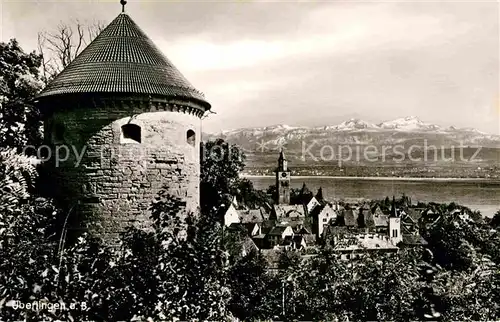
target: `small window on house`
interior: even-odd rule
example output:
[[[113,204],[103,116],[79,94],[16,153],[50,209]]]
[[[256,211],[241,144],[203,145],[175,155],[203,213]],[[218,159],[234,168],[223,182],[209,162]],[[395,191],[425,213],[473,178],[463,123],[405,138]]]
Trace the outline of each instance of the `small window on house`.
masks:
[[[327,218],[323,218],[323,222],[327,222]]]
[[[121,127],[121,139],[122,137],[121,143],[141,143],[141,127],[135,124],[126,124]]]
[[[191,145],[191,146],[195,146],[195,144],[196,136],[194,131],[190,129],[190,130],[187,131],[186,137],[187,143]]]

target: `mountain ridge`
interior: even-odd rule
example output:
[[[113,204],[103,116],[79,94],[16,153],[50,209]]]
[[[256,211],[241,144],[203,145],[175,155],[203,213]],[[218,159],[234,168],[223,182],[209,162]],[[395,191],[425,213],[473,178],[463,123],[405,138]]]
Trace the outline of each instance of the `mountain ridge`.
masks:
[[[416,176],[475,177],[496,178],[500,177],[500,135],[489,134],[470,128],[445,127],[421,121],[416,117],[410,116],[382,122],[376,124],[359,119],[350,119],[336,125],[331,125],[311,127],[280,124],[268,126],[221,131],[215,134],[204,134],[203,140],[220,138],[231,144],[237,145],[247,156],[246,172],[254,174],[267,174],[275,166],[278,151],[283,148],[298,175],[343,175],[374,176],[385,175]]]
[[[424,131],[427,132],[435,131],[452,132],[466,132],[475,133],[500,139],[500,135],[491,134],[480,131],[474,128],[468,127],[461,128],[453,126],[446,127],[422,121],[417,116],[407,116],[377,123],[368,122],[359,118],[352,118],[335,125],[311,126],[292,126],[285,124],[277,124],[260,127],[247,127],[228,130],[223,130],[216,133],[206,133],[211,136],[216,135],[228,135],[239,132],[252,131],[269,131],[273,132],[286,131],[299,131],[314,130],[337,131],[347,131],[366,130],[414,132]]]

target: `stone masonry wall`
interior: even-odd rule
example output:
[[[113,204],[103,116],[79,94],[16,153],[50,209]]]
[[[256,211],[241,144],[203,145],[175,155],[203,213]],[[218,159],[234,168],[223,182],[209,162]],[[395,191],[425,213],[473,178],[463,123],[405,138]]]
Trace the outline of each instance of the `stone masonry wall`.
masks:
[[[201,119],[195,115],[179,112],[168,111],[146,112],[132,107],[127,109],[115,110],[78,109],[54,113],[46,122],[46,138],[59,149],[59,155],[63,156],[69,150],[68,160],[58,162],[53,156],[50,161],[52,171],[51,180],[55,195],[64,196],[71,203],[79,203],[78,207],[79,211],[94,217],[98,216],[98,224],[90,228],[110,238],[114,238],[130,224],[144,229],[150,225],[148,208],[163,187],[168,187],[167,192],[179,197],[186,202],[187,210],[197,212],[199,205],[199,192],[200,160],[199,149],[201,130]],[[141,126],[141,143],[123,139],[121,126],[128,123]],[[187,141],[187,133],[190,129],[195,132],[195,140],[194,144]],[[78,165],[78,156],[83,153],[83,158]]]

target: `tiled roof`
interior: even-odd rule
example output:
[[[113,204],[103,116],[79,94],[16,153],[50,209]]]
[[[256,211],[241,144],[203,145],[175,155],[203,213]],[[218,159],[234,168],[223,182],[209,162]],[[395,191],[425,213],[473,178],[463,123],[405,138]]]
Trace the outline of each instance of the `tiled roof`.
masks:
[[[403,239],[403,243],[407,245],[427,245],[428,243],[421,235],[417,234],[404,234],[402,235]]]
[[[418,223],[422,215],[422,211],[417,209],[413,209],[411,208],[406,211],[407,216],[411,218],[414,221],[412,222]]]
[[[397,250],[398,248],[392,244],[387,236],[368,234],[360,234],[358,235],[354,235],[346,236],[340,239],[334,247],[334,249],[339,251],[356,250],[364,250],[362,249],[371,250],[377,250],[381,249],[392,250]]]
[[[348,226],[352,226],[357,227],[358,225],[357,218],[358,220],[358,215],[357,211],[354,211],[351,209],[344,211],[344,217],[345,225]]]
[[[195,100],[206,108],[210,108],[202,93],[196,90],[168,59],[163,54],[127,14],[121,13],[58,75],[47,86],[38,97],[44,97],[62,94],[87,93],[119,93],[142,94],[190,99]]]
[[[251,252],[252,251],[257,251],[259,250],[255,243],[251,238],[247,236],[244,240],[242,244],[242,247],[243,249],[247,254]]]
[[[375,215],[373,216],[374,222],[376,227],[384,227],[388,226],[388,216],[386,215]]]
[[[300,217],[305,217],[306,211],[305,206],[303,205],[274,205],[274,211],[278,219],[279,218]]]

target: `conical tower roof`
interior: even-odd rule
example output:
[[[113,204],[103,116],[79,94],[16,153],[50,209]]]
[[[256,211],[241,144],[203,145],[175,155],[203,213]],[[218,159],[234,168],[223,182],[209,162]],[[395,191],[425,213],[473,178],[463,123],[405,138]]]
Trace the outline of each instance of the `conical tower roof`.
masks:
[[[196,90],[179,71],[163,54],[127,14],[121,13],[58,75],[47,86],[38,97],[40,98],[64,94],[115,93],[140,94],[180,98],[196,101],[206,108],[210,108],[202,93]]]

